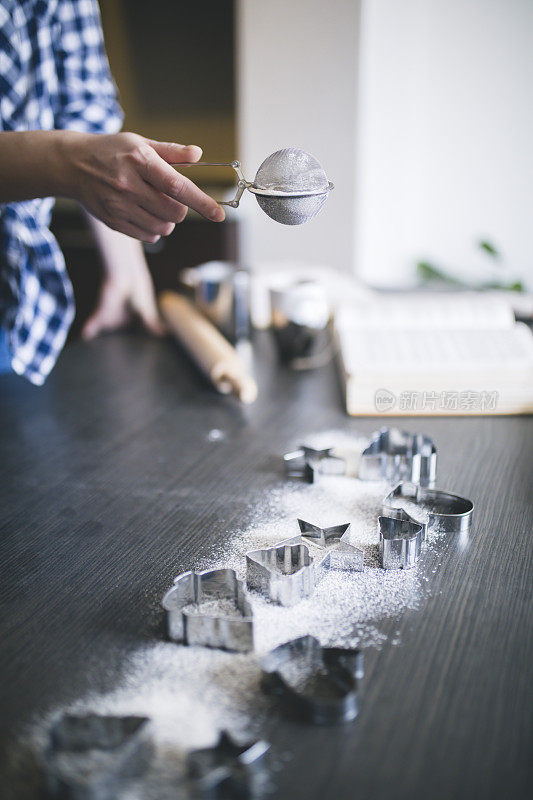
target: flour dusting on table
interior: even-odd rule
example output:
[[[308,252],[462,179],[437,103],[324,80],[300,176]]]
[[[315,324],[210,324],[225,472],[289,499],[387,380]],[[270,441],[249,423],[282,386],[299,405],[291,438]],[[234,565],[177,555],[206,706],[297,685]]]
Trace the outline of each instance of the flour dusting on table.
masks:
[[[225,728],[242,738],[261,735],[261,725],[271,712],[271,701],[261,691],[258,657],[285,641],[306,634],[313,634],[323,645],[346,647],[381,647],[387,638],[379,623],[396,618],[409,608],[417,607],[424,595],[424,582],[416,567],[410,570],[383,570],[380,565],[377,520],[383,499],[390,489],[386,484],[361,482],[355,478],[358,456],[369,440],[339,430],[305,438],[305,444],[316,447],[332,446],[347,459],[348,476],[324,476],[315,484],[283,480],[254,507],[252,522],[245,530],[224,532],[224,538],[209,558],[188,566],[195,569],[233,567],[241,578],[245,577],[245,553],[299,535],[297,516],[321,527],[351,522],[349,542],[365,551],[365,565],[362,572],[328,571],[319,583],[313,596],[289,608],[277,606],[252,592],[249,597],[254,613],[255,653],[235,654],[198,647],[188,647],[165,641],[144,645],[126,661],[120,686],[112,693],[83,699],[67,710],[79,713],[136,714],[149,716],[156,750],[156,759],[150,780],[163,785],[170,774],[176,798],[176,783],[183,774],[185,751],[214,744],[219,730]],[[130,788],[127,799],[136,800],[137,794]],[[164,799],[164,788],[154,794]]]

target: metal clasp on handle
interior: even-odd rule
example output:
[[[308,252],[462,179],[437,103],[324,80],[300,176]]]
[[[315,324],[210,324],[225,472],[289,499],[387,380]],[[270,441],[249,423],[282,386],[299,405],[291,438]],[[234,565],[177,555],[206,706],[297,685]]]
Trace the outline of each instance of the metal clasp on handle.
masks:
[[[246,181],[242,172],[240,162],[236,160],[230,163],[212,162],[188,162],[171,164],[174,168],[200,166],[223,167],[232,167],[238,178],[237,187],[237,191],[234,197],[231,201],[215,201],[220,205],[226,205],[234,208],[238,208],[241,197],[246,189],[253,185],[253,183]]]

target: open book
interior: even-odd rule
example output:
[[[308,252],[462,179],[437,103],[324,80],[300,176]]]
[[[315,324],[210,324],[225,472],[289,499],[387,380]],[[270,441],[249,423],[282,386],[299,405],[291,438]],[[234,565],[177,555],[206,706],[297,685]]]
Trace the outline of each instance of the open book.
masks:
[[[516,322],[512,309],[503,300],[466,293],[384,294],[370,301],[339,308],[335,318],[335,331],[338,342],[340,371],[346,390],[346,409],[351,415],[437,415],[520,414],[533,412],[533,334],[526,324]]]

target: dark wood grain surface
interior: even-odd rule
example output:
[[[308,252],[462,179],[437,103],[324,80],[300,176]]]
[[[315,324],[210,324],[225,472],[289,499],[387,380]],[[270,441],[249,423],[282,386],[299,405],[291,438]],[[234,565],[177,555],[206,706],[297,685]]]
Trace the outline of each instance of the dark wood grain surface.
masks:
[[[215,395],[172,343],[152,341],[140,336],[124,334],[69,346],[46,385],[40,390],[13,376],[0,379],[0,601],[0,736],[3,754],[12,748],[17,733],[34,716],[92,690],[110,690],[118,680],[123,659],[142,642],[161,636],[160,596],[175,574],[208,553],[224,531],[243,524],[254,498],[279,483],[279,458],[292,438],[335,426],[369,433],[377,427],[375,420],[350,420],[343,414],[340,393],[332,365],[305,375],[276,369],[268,341],[263,336],[257,351],[261,399],[248,409]],[[530,418],[433,419],[402,421],[408,428],[432,434],[439,448],[439,485],[475,500],[475,523],[467,544],[452,540],[437,553],[428,552],[421,567],[428,576],[429,594],[420,607],[390,621],[390,631],[400,631],[401,644],[368,651],[361,716],[350,726],[314,728],[280,719],[267,735],[278,749],[294,754],[279,777],[276,798],[441,800],[530,796],[532,773],[532,426]],[[220,428],[228,436],[222,447],[206,439],[211,428]],[[9,780],[5,769],[1,772],[7,796]]]

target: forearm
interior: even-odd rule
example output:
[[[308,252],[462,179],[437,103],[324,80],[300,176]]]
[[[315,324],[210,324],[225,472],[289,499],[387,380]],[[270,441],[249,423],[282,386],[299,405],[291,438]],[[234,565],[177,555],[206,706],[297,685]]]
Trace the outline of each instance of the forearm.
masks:
[[[50,196],[71,196],[71,179],[66,161],[65,154],[69,141],[78,134],[68,131],[27,131],[22,132],[0,132],[0,203],[5,203]]]
[[[106,274],[121,283],[129,281],[128,272],[125,273],[124,268],[131,269],[140,263],[145,267],[146,261],[141,242],[117,231],[113,230],[89,213],[85,212],[96,242],[104,267]]]
[[[197,161],[202,153],[199,147],[160,142],[129,133],[109,134],[88,134],[72,131],[0,132],[0,203],[51,196],[61,196],[78,200],[89,212],[112,228],[137,239],[152,242],[171,233],[175,225],[183,220],[189,206],[213,221],[222,221],[225,215],[221,207],[187,178],[173,169],[171,165]]]
[[[123,324],[128,319],[130,314],[140,317],[145,327],[154,334],[159,335],[164,332],[158,313],[154,290],[141,242],[111,229],[88,213],[86,214],[103,261],[105,274],[100,301],[96,310],[84,327],[83,334],[86,338],[90,338],[103,330],[113,329]]]

